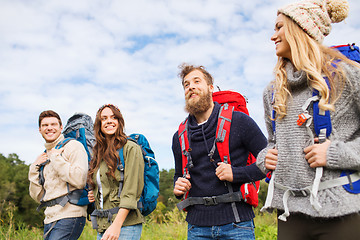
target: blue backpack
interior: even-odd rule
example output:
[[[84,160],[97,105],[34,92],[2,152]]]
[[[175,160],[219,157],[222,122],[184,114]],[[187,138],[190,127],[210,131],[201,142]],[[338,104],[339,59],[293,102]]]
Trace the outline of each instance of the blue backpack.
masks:
[[[142,215],[146,216],[155,210],[157,203],[157,199],[159,195],[159,168],[157,162],[156,162],[154,153],[150,147],[149,143],[143,134],[131,134],[128,139],[138,144],[141,148],[143,156],[144,162],[144,187],[140,199],[138,203],[138,207],[142,214]],[[119,183],[119,191],[118,196],[120,196],[123,184],[124,176],[125,160],[124,162],[123,147],[119,151],[120,162],[118,164],[118,168],[120,171],[121,179]]]
[[[71,117],[69,118],[63,132],[65,139],[58,143],[55,147],[55,149],[59,149],[63,147],[72,140],[76,140],[80,142],[84,147],[87,153],[88,157],[88,162],[90,162],[92,154],[92,150],[95,144],[95,139],[93,129],[93,122],[90,116],[86,114],[80,113],[76,113]],[[41,205],[36,209],[39,210],[43,207],[48,207],[53,206],[58,204],[64,207],[67,202],[80,206],[92,205],[89,201],[87,196],[89,189],[87,183],[84,189],[78,189],[71,191],[69,189],[69,184],[67,183],[68,194],[52,200],[46,202],[41,200]],[[43,174],[44,168],[49,161],[48,160],[42,164],[39,169],[39,182],[42,186],[45,181]],[[93,206],[91,206],[92,210]]]
[[[332,128],[330,115],[330,111],[326,111],[322,114],[320,114],[320,110],[318,106],[318,101],[313,101],[313,120],[315,133],[319,136],[325,133],[325,138],[331,134]],[[360,63],[360,54],[359,47],[354,44],[333,46],[330,48],[336,49],[349,59]],[[353,182],[351,179],[351,174],[355,174],[358,172],[351,170],[343,170],[340,177],[347,177],[349,183],[342,186],[347,192],[351,193],[356,194],[360,193],[360,180]],[[272,125],[273,131],[275,134],[275,115],[276,113],[274,109],[272,112]],[[267,175],[265,181],[269,184],[271,177],[271,170]],[[318,95],[318,91],[314,90],[313,95],[314,96]],[[328,79],[325,76],[324,78],[329,87]],[[300,114],[298,119],[301,120]]]

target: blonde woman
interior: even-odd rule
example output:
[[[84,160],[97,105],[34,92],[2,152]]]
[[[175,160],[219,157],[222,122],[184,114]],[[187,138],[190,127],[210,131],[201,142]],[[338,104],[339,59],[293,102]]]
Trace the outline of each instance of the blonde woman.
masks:
[[[257,156],[257,164],[264,173],[273,172],[264,209],[277,209],[279,217],[278,226],[278,239],[357,239],[360,235],[360,194],[349,193],[340,184],[334,184],[329,180],[338,179],[342,171],[346,169],[355,171],[351,178],[357,177],[360,169],[360,70],[359,65],[349,60],[334,50],[321,44],[323,40],[330,32],[332,22],[339,22],[346,18],[348,11],[348,3],[344,0],[306,0],[287,5],[279,9],[275,24],[275,32],[271,39],[275,44],[278,61],[274,69],[275,79],[264,91],[265,119],[269,135],[268,146]],[[314,128],[314,118],[317,113],[313,110],[315,102],[319,105],[319,114],[330,114],[332,127],[317,134]]]

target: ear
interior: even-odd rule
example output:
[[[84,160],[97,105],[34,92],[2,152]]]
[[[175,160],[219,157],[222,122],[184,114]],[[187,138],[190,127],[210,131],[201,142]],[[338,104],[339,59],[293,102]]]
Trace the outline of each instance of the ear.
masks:
[[[212,94],[214,91],[214,87],[211,83],[211,85],[209,85],[209,90]]]

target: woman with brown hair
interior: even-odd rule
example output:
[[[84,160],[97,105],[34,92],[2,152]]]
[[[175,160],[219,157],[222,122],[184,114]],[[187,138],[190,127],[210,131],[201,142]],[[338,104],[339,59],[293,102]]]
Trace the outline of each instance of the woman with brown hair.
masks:
[[[88,176],[88,181],[93,190],[89,192],[89,201],[95,201],[96,209],[92,215],[92,221],[96,222],[98,235],[97,240],[140,239],[142,227],[144,219],[136,204],[139,200],[143,189],[144,179],[144,163],[140,147],[136,143],[127,140],[127,136],[124,132],[124,119],[120,111],[115,105],[108,104],[101,106],[97,113],[94,125],[94,130],[96,139],[96,143],[93,150],[93,158],[90,164],[90,168]],[[119,168],[119,149],[123,148],[123,152],[125,164],[125,168],[123,177]],[[119,185],[122,180],[122,189]]]

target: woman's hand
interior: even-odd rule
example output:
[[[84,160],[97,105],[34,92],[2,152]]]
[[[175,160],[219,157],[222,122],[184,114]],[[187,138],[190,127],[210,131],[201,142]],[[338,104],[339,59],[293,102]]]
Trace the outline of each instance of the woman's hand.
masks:
[[[121,230],[123,223],[125,220],[127,216],[130,211],[129,209],[121,208],[120,208],[112,224],[107,229],[104,233],[101,239],[102,240],[118,240]]]
[[[327,162],[326,157],[327,150],[331,142],[331,141],[327,139],[324,143],[319,144],[319,139],[315,137],[314,142],[317,144],[314,144],[305,148],[304,151],[306,155],[305,154],[305,158],[308,162],[311,168],[321,167],[325,166]]]
[[[120,235],[121,230],[121,226],[117,226],[117,225],[113,223],[109,227],[104,233],[101,239],[102,240],[118,240],[118,239]]]
[[[88,191],[88,196],[89,202],[94,202],[95,200],[95,199],[94,195],[93,190],[89,190],[91,191]]]
[[[274,148],[275,149],[269,149],[265,157],[265,168],[269,170],[275,170],[277,164],[278,158],[278,150]]]

